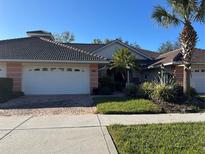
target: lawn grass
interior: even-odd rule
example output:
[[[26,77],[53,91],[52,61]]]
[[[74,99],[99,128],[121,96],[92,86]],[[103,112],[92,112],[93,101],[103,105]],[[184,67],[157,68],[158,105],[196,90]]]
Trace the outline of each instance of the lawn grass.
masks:
[[[108,130],[112,137],[119,153],[122,154],[136,154],[140,153],[145,154],[183,154],[205,154],[205,122],[201,123],[189,123],[167,124],[162,124],[140,125],[127,126],[117,125],[108,126]]]
[[[159,105],[153,103],[152,101],[143,99],[130,99],[122,97],[102,97],[98,98],[95,98],[94,101],[97,105],[97,111],[98,113],[109,114],[132,114],[149,113],[157,113],[161,112],[161,109]]]

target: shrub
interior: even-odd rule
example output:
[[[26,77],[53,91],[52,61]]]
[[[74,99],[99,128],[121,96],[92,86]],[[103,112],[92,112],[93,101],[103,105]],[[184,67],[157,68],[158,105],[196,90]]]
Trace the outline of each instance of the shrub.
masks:
[[[156,87],[155,85],[154,89],[151,94],[151,98],[156,101],[165,101],[169,102],[174,99],[175,96],[174,95],[172,86],[169,86],[165,84],[156,84]]]
[[[125,87],[125,83],[122,81],[115,81],[114,85],[114,89],[117,91],[123,91],[123,90]]]
[[[113,93],[113,89],[112,89],[109,87],[101,87],[99,90],[99,94],[104,95],[111,95]]]
[[[175,102],[180,103],[184,102],[186,98],[183,92],[183,87],[182,86],[178,84],[174,84],[173,86],[172,84],[172,92],[174,96],[173,100],[169,100],[172,102]]]
[[[103,77],[99,79],[99,87],[104,87],[109,88],[113,90],[114,90],[114,80],[109,77]]]
[[[146,98],[150,98],[151,97],[151,93],[153,92],[155,85],[155,83],[153,82],[144,82],[139,88],[139,89],[144,96]]]
[[[190,87],[190,95],[192,98],[196,96],[197,96],[197,94],[196,90],[192,87]]]
[[[3,101],[5,101],[12,97],[13,93],[13,80],[8,78],[0,78],[0,99],[1,103]]]
[[[126,96],[131,97],[136,97],[137,95],[137,90],[138,92],[137,87],[137,86],[133,84],[128,84],[130,85],[127,85],[124,91],[126,95]]]
[[[24,96],[24,92],[18,91],[14,92],[13,93],[13,98],[17,98],[23,96]]]

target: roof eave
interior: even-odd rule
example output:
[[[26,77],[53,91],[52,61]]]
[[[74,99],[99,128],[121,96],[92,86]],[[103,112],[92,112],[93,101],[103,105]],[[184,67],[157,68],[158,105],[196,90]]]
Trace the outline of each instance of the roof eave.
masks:
[[[173,62],[164,63],[163,65],[165,66],[176,65],[183,64],[180,62],[173,61]],[[161,64],[157,64],[159,65],[152,65],[148,66],[148,69],[156,68],[160,67]]]
[[[152,60],[154,59],[146,55],[134,48],[129,45],[126,44],[118,40],[113,40],[115,41],[112,41],[101,48],[98,49],[93,52],[95,53],[99,52],[98,51],[103,49],[115,43],[118,43],[128,48],[129,49],[133,50],[134,51],[142,56],[151,60]]]

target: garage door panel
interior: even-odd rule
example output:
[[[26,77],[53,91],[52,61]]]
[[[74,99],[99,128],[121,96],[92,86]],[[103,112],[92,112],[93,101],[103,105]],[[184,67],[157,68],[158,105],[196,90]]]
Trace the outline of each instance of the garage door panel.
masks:
[[[63,71],[57,71],[53,69],[49,68],[48,67],[48,71],[42,71],[42,68],[40,68],[40,71],[32,71],[36,69],[37,68],[26,68],[24,69],[23,78],[23,87],[25,94],[89,94],[90,92],[89,70],[88,68],[77,68],[73,67],[72,70],[74,71],[67,71],[67,67],[63,68]],[[75,73],[75,69],[81,70]]]
[[[194,89],[195,88],[198,93],[205,93],[205,70],[202,66],[202,68],[196,68],[192,69],[191,80],[191,85]]]

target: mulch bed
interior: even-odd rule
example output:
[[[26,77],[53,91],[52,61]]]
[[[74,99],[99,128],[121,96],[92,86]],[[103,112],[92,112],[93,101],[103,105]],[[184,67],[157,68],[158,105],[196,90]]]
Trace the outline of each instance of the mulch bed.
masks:
[[[200,112],[200,111],[205,109],[205,102],[197,98],[195,98],[189,102],[179,103],[173,103],[158,101],[154,101],[155,103],[160,105],[163,111],[167,113],[193,113]]]

